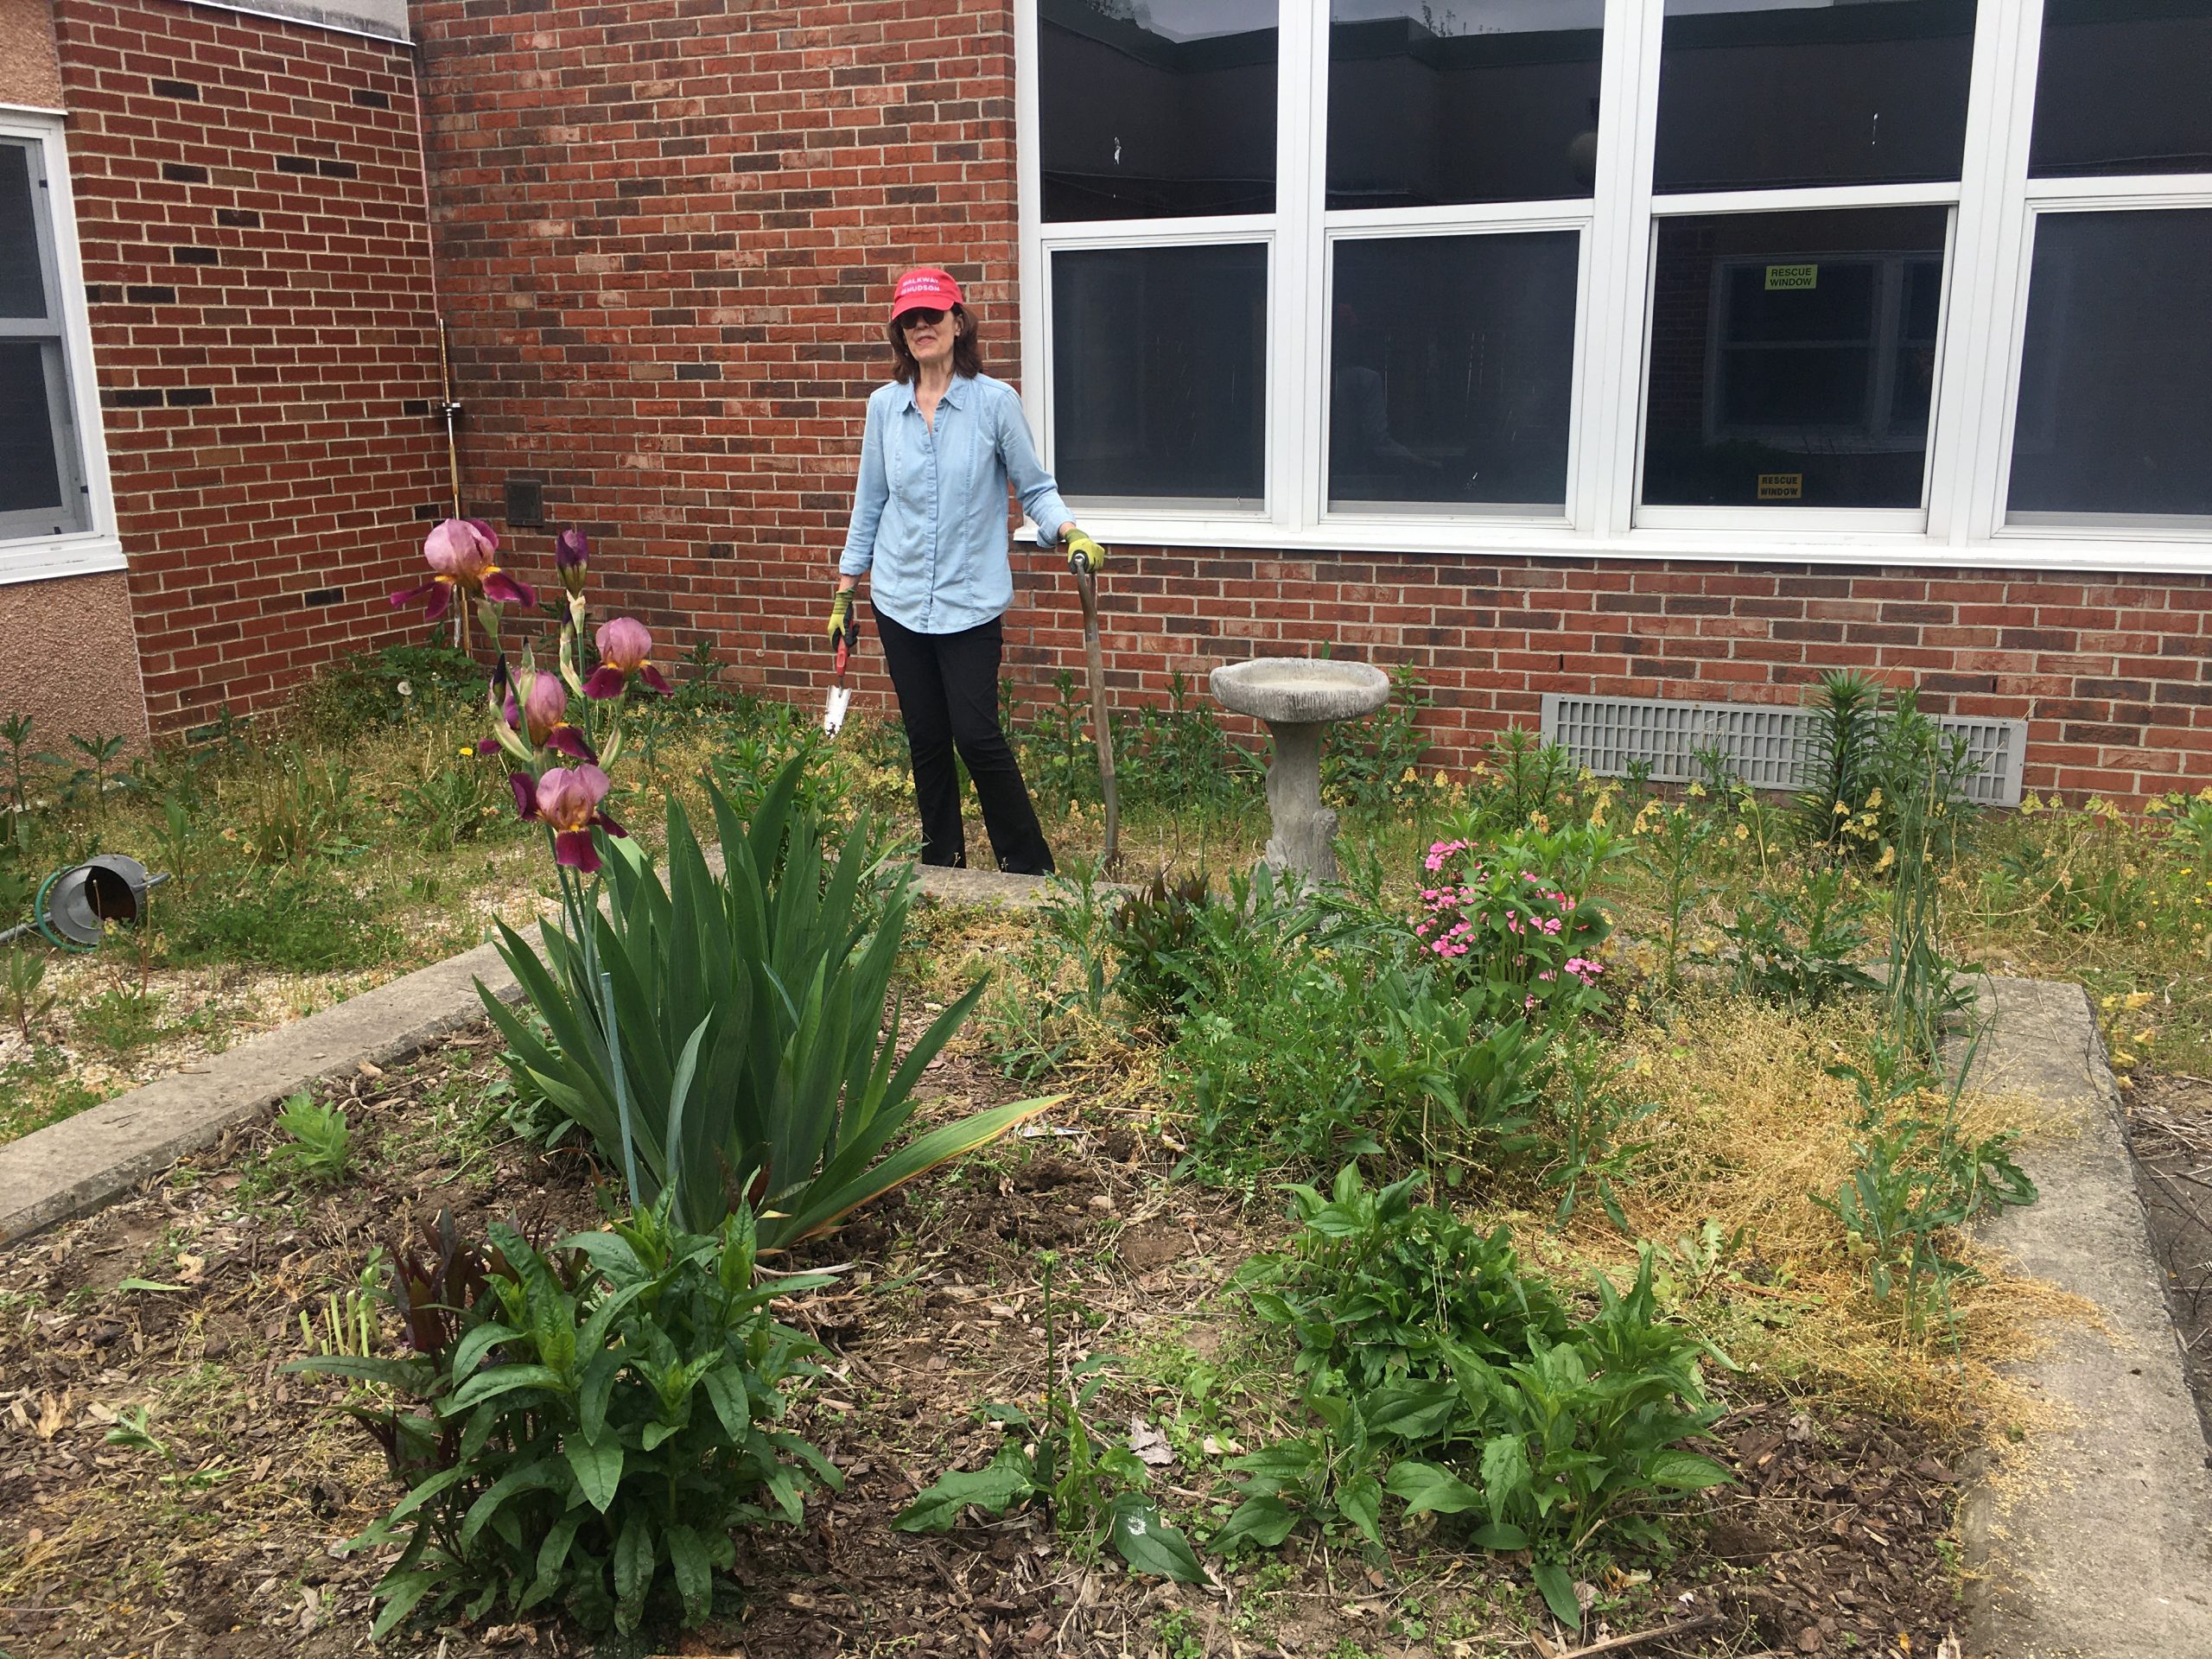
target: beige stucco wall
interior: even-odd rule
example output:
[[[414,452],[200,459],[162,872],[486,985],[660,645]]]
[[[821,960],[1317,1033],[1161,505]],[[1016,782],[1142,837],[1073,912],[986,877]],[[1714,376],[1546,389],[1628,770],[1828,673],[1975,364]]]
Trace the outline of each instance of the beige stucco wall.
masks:
[[[0,104],[60,109],[64,101],[49,0],[0,0]]]
[[[118,572],[0,585],[0,716],[25,712],[34,718],[35,748],[65,750],[68,735],[128,734],[137,747],[148,728],[126,575]]]

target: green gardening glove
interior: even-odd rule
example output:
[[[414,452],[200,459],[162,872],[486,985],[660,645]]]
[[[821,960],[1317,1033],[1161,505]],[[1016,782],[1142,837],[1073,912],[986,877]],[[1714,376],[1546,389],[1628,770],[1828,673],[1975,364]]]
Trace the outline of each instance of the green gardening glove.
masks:
[[[847,588],[836,590],[825,632],[826,636],[833,642],[848,629],[855,589]]]
[[[1078,528],[1070,525],[1063,527],[1062,538],[1069,556],[1071,569],[1079,571],[1085,566],[1094,574],[1102,569],[1105,562],[1105,551],[1096,540]]]

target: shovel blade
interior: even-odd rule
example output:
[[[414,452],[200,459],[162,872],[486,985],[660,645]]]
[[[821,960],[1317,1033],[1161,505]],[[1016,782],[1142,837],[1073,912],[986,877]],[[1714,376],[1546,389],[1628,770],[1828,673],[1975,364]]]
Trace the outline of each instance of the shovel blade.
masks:
[[[850,704],[852,692],[849,688],[835,687],[830,691],[823,727],[826,734],[833,736],[840,732]]]

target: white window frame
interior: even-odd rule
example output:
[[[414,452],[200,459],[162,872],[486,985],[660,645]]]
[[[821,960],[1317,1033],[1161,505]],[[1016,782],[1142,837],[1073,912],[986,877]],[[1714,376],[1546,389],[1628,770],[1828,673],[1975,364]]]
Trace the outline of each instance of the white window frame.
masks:
[[[2027,189],[2027,215],[2019,248],[2016,285],[2014,335],[2024,346],[2037,228],[2042,215],[2171,210],[2212,211],[2212,174],[2030,180]],[[2028,544],[2102,534],[2164,543],[2212,542],[2212,517],[2164,520],[2153,515],[2014,515],[2008,507],[2014,443],[2020,419],[2019,402],[2024,351],[2016,347],[2010,360],[1997,485],[1995,538]]]
[[[2036,215],[2056,210],[2212,207],[2212,175],[2031,180],[2026,176],[2044,0],[1980,0],[1960,178],[1927,184],[1726,191],[1656,197],[1652,191],[1664,0],[1606,0],[1596,180],[1592,200],[1436,208],[1325,211],[1329,0],[1279,0],[1276,209],[1271,215],[1048,226],[1042,221],[1036,0],[1016,0],[1014,16],[1022,386],[1032,423],[1052,463],[1049,262],[1058,248],[1262,239],[1270,245],[1266,504],[1259,512],[1235,514],[1102,504],[1080,512],[1090,533],[1133,543],[1305,553],[1394,551],[1476,557],[1514,554],[1662,560],[1695,559],[2200,573],[2212,570],[2212,527],[2127,523],[2006,524],[2004,518]],[[1916,510],[1640,506],[1655,221],[1667,216],[1913,205],[1950,209],[1922,507]],[[1491,511],[1326,510],[1328,300],[1334,241],[1351,235],[1465,233],[1574,226],[1581,235],[1567,511],[1556,518],[1516,518]]]
[[[124,569],[126,565],[116,526],[74,212],[67,174],[62,119],[48,112],[0,105],[0,138],[29,142],[44,183],[48,270],[61,301],[60,338],[67,417],[73,425],[79,476],[68,481],[81,485],[85,494],[86,528],[60,534],[0,534],[0,585]]]

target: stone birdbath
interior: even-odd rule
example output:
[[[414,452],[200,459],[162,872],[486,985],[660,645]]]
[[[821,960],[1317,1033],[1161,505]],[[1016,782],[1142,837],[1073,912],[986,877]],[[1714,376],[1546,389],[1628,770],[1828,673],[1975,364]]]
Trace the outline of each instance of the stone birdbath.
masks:
[[[1332,845],[1338,818],[1320,800],[1319,761],[1323,731],[1332,722],[1363,717],[1385,705],[1390,685],[1386,673],[1370,664],[1306,658],[1262,658],[1213,669],[1209,681],[1213,696],[1225,709],[1256,718],[1268,726],[1274,745],[1266,782],[1273,831],[1263,857],[1275,869],[1295,869],[1316,882],[1335,879],[1337,870]]]

